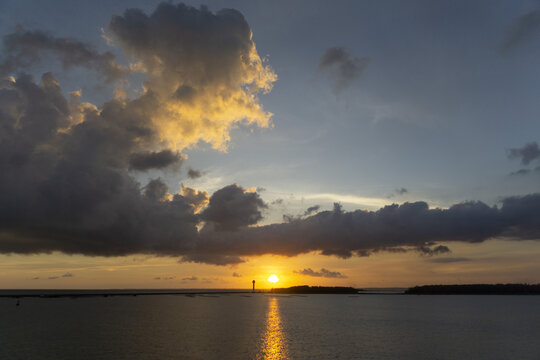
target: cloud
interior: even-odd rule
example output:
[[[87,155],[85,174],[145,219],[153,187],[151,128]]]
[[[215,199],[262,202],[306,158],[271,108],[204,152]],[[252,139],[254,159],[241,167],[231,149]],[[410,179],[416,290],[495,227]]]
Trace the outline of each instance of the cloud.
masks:
[[[72,38],[58,38],[46,32],[38,30],[27,30],[19,26],[14,32],[3,37],[3,45],[5,56],[3,56],[0,65],[0,76],[4,76],[30,67],[41,62],[42,56],[48,53],[59,58],[64,68],[70,68],[76,66],[84,67],[96,70],[109,82],[127,75],[127,70],[115,62],[115,56],[112,52],[99,53],[89,45]]]
[[[203,173],[201,171],[190,168],[188,170],[188,178],[191,179],[196,179],[202,177]]]
[[[222,265],[241,263],[246,257],[268,254],[291,256],[312,252],[340,257],[365,256],[382,251],[416,251],[427,256],[448,252],[447,245],[454,241],[481,242],[497,236],[515,239],[538,239],[540,235],[540,193],[503,199],[501,207],[491,207],[481,202],[464,202],[445,209],[432,209],[424,201],[385,206],[387,200],[323,193],[304,198],[328,198],[380,208],[374,211],[344,211],[338,203],[333,210],[313,213],[286,223],[257,226],[268,206],[257,192],[232,184],[212,193],[182,186],[179,193],[172,193],[162,179],[139,180],[133,175],[133,158],[140,169],[166,167],[169,161],[157,161],[165,154],[180,154],[186,148],[205,140],[218,150],[226,146],[231,128],[241,123],[268,127],[271,115],[261,108],[257,95],[269,90],[277,77],[260,59],[252,39],[251,29],[241,14],[234,10],[223,10],[214,14],[207,9],[164,3],[149,15],[134,8],[112,19],[109,30],[111,35],[133,62],[131,68],[142,73],[144,87],[136,98],[112,98],[99,106],[80,102],[80,92],[73,93],[68,100],[53,73],[46,73],[38,81],[26,74],[0,80],[0,253],[30,254],[59,252],[92,256],[119,256],[138,254],[178,257],[182,261]],[[336,66],[352,58],[338,53],[325,59],[323,67]],[[70,52],[61,47],[50,52],[63,60]],[[523,161],[534,161],[538,156],[517,152]],[[19,48],[15,47],[6,56],[17,56]],[[89,61],[94,65],[96,57],[90,52]],[[55,38],[46,38],[45,43],[55,43]],[[87,64],[81,60],[73,65]]]
[[[181,257],[179,261],[180,263],[185,262],[191,262],[205,264],[210,264],[222,266],[234,264],[239,264],[245,262],[246,260],[239,256],[216,253],[212,251],[208,253],[202,253],[199,251],[195,252],[192,252]]]
[[[326,50],[321,59],[319,65],[319,70],[333,69],[332,76],[336,82],[334,86],[336,93],[348,87],[361,76],[370,61],[369,57],[356,58],[358,57],[353,57],[345,47],[333,47]]]
[[[437,263],[443,263],[441,264],[447,263],[466,262],[471,261],[471,259],[463,257],[441,257],[437,258],[431,258],[427,260],[428,262]]]
[[[431,247],[427,246],[420,246],[415,249],[423,255],[431,256],[436,255],[448,253],[452,252],[451,251],[447,246],[442,245],[438,245],[438,246]]]
[[[395,189],[394,193],[391,194],[387,196],[388,199],[392,198],[397,195],[397,196],[401,196],[407,193],[408,193],[408,189],[407,189],[403,187]]]
[[[160,141],[151,119],[154,97],[149,93],[133,100],[110,100],[99,109],[85,108],[81,122],[72,120],[72,106],[64,96],[53,74],[45,74],[38,84],[28,75],[0,83],[0,202],[0,252],[22,254],[59,252],[97,256],[117,256],[133,254],[148,254],[179,257],[184,261],[224,265],[244,262],[244,257],[268,254],[291,256],[311,252],[347,258],[353,255],[365,256],[381,251],[418,251],[423,254],[434,255],[445,251],[437,243],[454,241],[481,242],[497,236],[518,239],[538,239],[540,234],[540,194],[503,199],[501,207],[491,207],[481,202],[469,202],[457,204],[447,209],[430,209],[426,202],[418,202],[384,206],[375,211],[343,211],[340,206],[288,223],[255,226],[262,218],[267,205],[258,194],[234,184],[225,187],[210,195],[192,188],[183,187],[180,193],[170,194],[166,184],[158,178],[141,185],[129,174],[129,155],[143,151]]]
[[[175,153],[168,149],[157,152],[140,152],[131,154],[129,160],[129,168],[133,170],[144,171],[151,169],[160,169],[168,167],[174,164],[180,165],[183,159],[179,152]]]
[[[181,279],[184,281],[195,281],[199,279],[195,276],[190,276],[192,277],[187,277]]]
[[[197,144],[201,140],[210,143],[214,148],[224,150],[230,138],[229,132],[237,123],[251,124],[263,127],[269,126],[271,115],[263,110],[257,99],[257,93],[270,91],[277,77],[270,67],[264,64],[257,52],[250,27],[240,12],[232,9],[224,9],[212,14],[205,6],[197,8],[182,4],[161,3],[149,16],[140,9],[129,9],[121,16],[113,16],[109,25],[109,34],[132,61],[131,68],[146,74],[144,89],[155,96],[159,105],[153,109],[152,120],[158,130],[160,137],[172,147],[180,149]]]
[[[401,188],[396,189],[396,193],[399,195],[402,195],[408,193],[408,190],[405,188],[401,187]]]
[[[264,111],[258,102],[257,94],[269,91],[277,76],[261,61],[252,38],[251,29],[241,14],[234,10],[222,10],[215,14],[204,7],[198,9],[181,4],[175,5],[162,3],[150,16],[135,8],[111,19],[109,34],[133,62],[132,69],[143,73],[144,87],[136,98],[112,98],[99,106],[80,102],[81,92],[75,92],[67,100],[53,73],[45,73],[38,82],[27,74],[0,80],[0,203],[0,253],[49,253],[54,251],[95,256],[118,256],[132,254],[147,254],[169,256],[187,256],[194,260],[213,258],[212,254],[201,255],[190,252],[199,237],[198,227],[205,221],[218,229],[233,229],[254,224],[263,217],[258,210],[266,206],[258,196],[235,185],[236,193],[231,202],[219,196],[232,189],[219,191],[203,217],[198,212],[208,204],[209,193],[184,186],[179,193],[171,194],[166,184],[159,178],[140,184],[130,170],[159,169],[179,162],[181,151],[202,141],[210,142],[215,148],[224,149],[231,129],[240,123],[268,126],[271,114]],[[4,58],[40,55],[43,48],[69,66],[79,65],[103,69],[108,63],[100,61],[111,56],[92,52],[89,47],[72,39],[58,39],[39,31],[27,32],[21,30],[9,39]],[[194,89],[190,97],[186,85]],[[36,62],[29,61],[21,64],[31,66]]]
[[[221,231],[233,231],[246,226],[255,224],[262,219],[262,215],[261,210],[268,207],[256,192],[249,192],[234,183],[215,192],[210,198],[208,206],[201,214],[202,219],[214,225],[216,230]]]
[[[313,205],[315,206],[308,207],[304,213],[304,216],[311,215],[313,213],[317,212],[320,208],[320,206],[318,205]]]
[[[233,272],[232,276],[235,277],[240,278],[238,277],[242,277],[242,275],[235,272]]]
[[[540,158],[540,149],[537,142],[529,142],[521,148],[512,148],[507,151],[507,155],[509,159],[519,159],[523,165],[528,165],[532,162]]]
[[[154,277],[154,280],[162,280],[166,281],[175,279],[177,277],[175,276],[168,276],[164,277]]]
[[[299,270],[295,270],[293,271],[294,273],[306,276],[316,277],[335,278],[348,278],[345,275],[338,272],[331,271],[327,269],[323,268],[321,268],[319,272],[315,271],[310,268],[305,268],[307,269]]]
[[[207,206],[209,201],[209,194],[205,191],[199,191],[190,187],[186,187],[182,185],[180,194],[182,195],[184,201],[188,204],[193,208],[195,213],[197,213],[203,208]]]
[[[120,101],[115,99],[106,102],[99,110],[85,109],[80,122],[73,122],[72,107],[63,95],[59,84],[51,73],[46,73],[37,85],[29,75],[22,75],[17,79],[4,81],[0,87],[0,199],[3,205],[0,211],[0,252],[35,253],[58,251],[70,254],[102,255],[107,256],[141,253],[171,255],[185,252],[198,235],[196,225],[200,222],[189,200],[178,194],[166,201],[168,189],[160,180],[153,180],[142,188],[129,173],[130,154],[139,153],[159,141],[150,116],[155,100],[150,93],[133,100]]]
[[[528,175],[534,173],[540,173],[540,166],[536,166],[535,168],[531,169],[526,169],[526,168],[515,171],[510,173],[511,176],[521,176]]]
[[[521,169],[514,172],[512,172],[509,174],[513,176],[518,175],[527,175],[531,173],[531,170],[529,169]]]
[[[215,258],[230,256],[238,257],[271,254],[290,256],[311,252],[347,258],[353,256],[367,256],[382,251],[416,251],[423,255],[438,255],[450,252],[449,247],[437,243],[465,242],[478,243],[497,237],[503,237],[509,239],[540,239],[540,194],[533,194],[520,197],[503,198],[501,207],[491,207],[481,202],[467,202],[456,204],[447,209],[430,209],[427,203],[419,202],[389,205],[375,211],[360,210],[345,212],[337,205],[333,211],[324,211],[312,216],[287,223],[245,228],[235,232],[217,234],[211,232],[201,233],[201,237],[193,250],[194,253],[214,254]]]
[[[508,31],[506,38],[502,46],[503,53],[507,53],[532,40],[540,33],[540,11],[536,10],[533,10],[519,17]]]
[[[167,199],[169,195],[169,190],[167,185],[159,178],[150,180],[144,188],[144,195],[149,199],[156,201],[163,201]]]

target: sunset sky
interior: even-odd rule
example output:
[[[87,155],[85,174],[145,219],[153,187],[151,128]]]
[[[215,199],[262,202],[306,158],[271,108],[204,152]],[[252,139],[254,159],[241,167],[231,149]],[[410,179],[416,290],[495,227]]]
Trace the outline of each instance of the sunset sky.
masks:
[[[0,278],[0,288],[250,288],[254,278],[259,288],[308,284],[366,287],[400,287],[439,283],[540,282],[540,4],[536,1],[192,1],[187,3],[150,1],[4,1],[0,2]],[[265,280],[273,273],[281,279],[276,285]]]

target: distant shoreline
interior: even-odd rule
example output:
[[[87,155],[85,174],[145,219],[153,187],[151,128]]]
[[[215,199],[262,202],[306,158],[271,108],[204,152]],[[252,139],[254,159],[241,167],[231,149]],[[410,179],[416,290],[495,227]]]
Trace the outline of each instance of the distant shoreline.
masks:
[[[198,296],[235,295],[233,294],[252,295],[260,294],[265,295],[323,294],[374,295],[540,295],[540,284],[531,285],[527,284],[463,284],[459,285],[425,285],[412,287],[407,289],[387,288],[379,288],[359,289],[348,287],[296,286],[285,288],[263,289],[254,291],[247,289],[121,289],[94,289],[90,290],[82,289],[69,290],[65,289],[6,289],[0,290],[0,298],[84,298],[95,297],[172,295],[193,297]]]
[[[405,295],[540,295],[540,284],[531,285],[527,284],[465,284],[461,285],[428,285],[418,286],[410,288],[405,291]]]

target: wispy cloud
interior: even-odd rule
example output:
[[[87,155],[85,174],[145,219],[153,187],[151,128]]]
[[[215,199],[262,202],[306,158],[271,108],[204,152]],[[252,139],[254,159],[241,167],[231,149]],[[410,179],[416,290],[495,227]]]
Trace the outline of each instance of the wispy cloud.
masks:
[[[295,270],[293,271],[294,273],[306,276],[316,277],[335,278],[346,278],[348,277],[339,272],[333,271],[323,268],[320,269],[320,271],[315,271],[310,268],[306,268],[302,270]]]
[[[327,70],[325,69],[335,70],[331,73],[335,82],[334,89],[337,93],[348,87],[360,77],[370,62],[369,57],[362,57],[360,58],[352,56],[345,47],[333,47],[328,49],[327,49],[321,58],[319,65],[319,70]]]

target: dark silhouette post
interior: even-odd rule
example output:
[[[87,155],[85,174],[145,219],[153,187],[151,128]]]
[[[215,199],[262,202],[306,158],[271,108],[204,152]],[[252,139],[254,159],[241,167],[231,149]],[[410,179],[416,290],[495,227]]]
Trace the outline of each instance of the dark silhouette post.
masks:
[[[252,291],[254,294],[255,290],[255,280],[252,280],[253,287]]]

